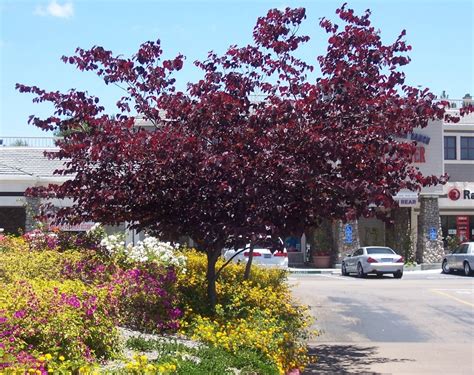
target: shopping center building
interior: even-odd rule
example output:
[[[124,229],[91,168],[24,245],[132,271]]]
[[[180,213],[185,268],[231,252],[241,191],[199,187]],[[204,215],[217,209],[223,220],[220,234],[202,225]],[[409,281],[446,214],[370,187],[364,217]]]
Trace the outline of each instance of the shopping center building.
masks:
[[[461,241],[474,240],[474,113],[460,118],[459,122],[432,121],[426,128],[416,130],[406,137],[417,140],[417,151],[412,162],[426,175],[449,175],[449,180],[447,184],[423,189],[419,194],[401,191],[395,198],[399,204],[398,208],[390,210],[389,215],[392,223],[389,224],[374,218],[361,218],[355,222],[348,224],[353,226],[353,241],[347,241],[342,224],[336,225],[334,233],[335,252],[334,261],[338,261],[346,253],[359,246],[380,245],[387,245],[419,262],[432,263],[439,262],[446,250],[448,236],[456,237]],[[472,99],[468,93],[462,100],[450,100],[449,115],[459,115],[459,108],[472,104]]]

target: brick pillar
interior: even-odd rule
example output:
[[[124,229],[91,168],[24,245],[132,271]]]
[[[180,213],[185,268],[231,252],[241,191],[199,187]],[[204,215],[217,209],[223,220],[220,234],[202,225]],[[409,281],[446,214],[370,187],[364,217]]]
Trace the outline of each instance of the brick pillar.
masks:
[[[338,220],[333,223],[334,242],[335,252],[335,262],[340,263],[347,253],[351,253],[355,250],[360,247],[358,224],[357,220],[348,221],[347,223],[343,223],[342,221]],[[347,243],[345,236],[345,228],[346,224],[350,224],[352,227],[352,243]]]
[[[420,196],[420,211],[418,219],[416,256],[416,261],[419,263],[436,263],[441,262],[444,255],[441,227],[439,212],[438,197]],[[435,228],[438,237],[434,240],[430,240],[430,228]]]

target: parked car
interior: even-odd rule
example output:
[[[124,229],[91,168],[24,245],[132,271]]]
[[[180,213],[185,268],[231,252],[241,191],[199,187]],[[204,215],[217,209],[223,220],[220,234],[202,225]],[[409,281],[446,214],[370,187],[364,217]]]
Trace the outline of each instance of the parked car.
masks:
[[[287,253],[285,249],[272,252],[271,247],[264,246],[260,245],[257,245],[254,247],[252,264],[267,266],[275,266],[284,268],[288,267],[288,257]],[[229,249],[225,250],[223,256],[225,260],[229,260],[235,255],[235,257],[231,260],[237,263],[247,263],[250,255],[249,245],[244,246],[246,247],[237,250],[233,249]],[[234,254],[238,253],[237,255]]]
[[[474,242],[466,242],[459,245],[452,253],[445,256],[442,262],[442,272],[447,274],[453,271],[463,271],[466,276],[472,274],[474,267]]]
[[[341,272],[345,277],[351,273],[356,273],[360,277],[365,277],[367,274],[372,273],[380,276],[384,274],[392,274],[396,278],[402,278],[404,266],[404,258],[388,247],[378,246],[369,246],[367,247],[361,247],[343,259],[341,267]]]

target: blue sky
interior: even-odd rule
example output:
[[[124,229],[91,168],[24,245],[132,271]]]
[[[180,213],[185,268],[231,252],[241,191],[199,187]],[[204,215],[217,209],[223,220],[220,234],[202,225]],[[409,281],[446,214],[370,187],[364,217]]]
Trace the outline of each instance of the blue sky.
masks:
[[[32,96],[18,93],[14,88],[16,82],[53,90],[82,89],[99,96],[111,113],[116,112],[114,104],[119,94],[114,88],[104,85],[100,79],[91,73],[80,72],[60,61],[61,55],[72,55],[76,47],[88,48],[94,45],[100,45],[118,54],[131,55],[143,41],[161,39],[166,58],[182,52],[187,58],[183,71],[177,76],[179,88],[184,89],[186,82],[200,78],[200,72],[191,65],[195,59],[204,59],[210,49],[222,54],[230,44],[244,45],[251,41],[252,30],[257,17],[264,15],[268,9],[289,6],[304,6],[307,10],[307,18],[300,32],[310,35],[312,39],[301,53],[306,60],[315,63],[316,56],[323,54],[326,48],[326,36],[318,26],[318,19],[323,16],[335,20],[335,9],[344,2],[330,0],[322,1],[259,0],[249,1],[182,1],[178,0],[138,1],[47,0],[43,1],[0,0],[0,136],[41,136],[47,134],[27,124],[28,115],[34,114],[45,116],[51,114],[52,108],[45,104],[32,104]],[[403,28],[407,30],[407,40],[413,47],[411,54],[412,61],[405,69],[408,83],[428,87],[437,95],[446,90],[450,98],[460,98],[467,93],[474,94],[473,59],[473,0],[381,0],[365,1],[348,1],[349,6],[360,12],[368,8],[372,10],[372,24],[381,30],[383,40],[387,43],[392,42]]]

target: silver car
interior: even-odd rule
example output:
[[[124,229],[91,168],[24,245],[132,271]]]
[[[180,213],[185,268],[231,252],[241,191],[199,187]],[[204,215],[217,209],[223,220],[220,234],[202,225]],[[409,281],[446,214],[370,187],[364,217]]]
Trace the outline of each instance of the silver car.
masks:
[[[462,270],[466,276],[470,275],[474,268],[474,242],[466,242],[459,245],[452,253],[445,256],[442,263],[442,269],[443,273],[449,273],[455,271]]]
[[[345,277],[351,273],[355,273],[360,277],[365,277],[367,274],[372,273],[381,276],[384,274],[392,274],[396,278],[402,278],[404,266],[404,258],[389,247],[375,246],[369,246],[357,249],[356,251],[343,259],[341,267],[341,272]]]

